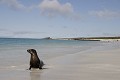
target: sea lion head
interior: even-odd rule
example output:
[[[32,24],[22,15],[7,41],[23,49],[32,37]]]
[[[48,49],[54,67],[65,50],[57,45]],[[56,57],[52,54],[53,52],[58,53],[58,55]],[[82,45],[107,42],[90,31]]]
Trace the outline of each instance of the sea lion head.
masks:
[[[26,51],[32,55],[37,55],[37,53],[35,49],[29,49]]]

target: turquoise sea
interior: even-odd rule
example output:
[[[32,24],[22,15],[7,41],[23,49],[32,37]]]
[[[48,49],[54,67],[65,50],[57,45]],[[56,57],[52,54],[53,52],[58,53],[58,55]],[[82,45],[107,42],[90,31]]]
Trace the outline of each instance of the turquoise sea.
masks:
[[[86,41],[64,40],[54,40],[38,39],[33,39],[17,38],[0,38],[0,69],[12,69],[16,68],[17,69],[27,69],[29,66],[30,54],[25,50],[30,49],[32,48],[37,50],[39,58],[43,60],[45,62],[46,62],[51,59],[62,56],[66,55],[73,54],[84,51],[88,50],[97,46],[98,46],[102,45],[100,43],[102,42],[96,41]]]

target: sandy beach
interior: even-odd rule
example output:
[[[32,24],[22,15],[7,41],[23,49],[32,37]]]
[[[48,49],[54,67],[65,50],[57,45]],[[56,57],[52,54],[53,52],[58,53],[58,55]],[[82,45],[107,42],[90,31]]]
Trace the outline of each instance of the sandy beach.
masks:
[[[5,70],[1,69],[0,70],[0,79],[3,80],[120,80],[120,47],[120,43],[119,42],[115,43],[116,42],[111,42],[103,46],[97,47],[86,51],[80,52],[73,54],[66,55],[54,58],[54,59],[45,60],[46,65],[45,65],[43,70],[34,70],[28,71],[30,70],[25,70],[26,67],[26,69],[30,66],[21,66],[18,68],[13,67],[15,66],[10,66],[12,67]]]
[[[50,68],[52,69],[45,70],[45,72],[40,76],[40,80],[119,80],[120,78],[120,52],[119,45],[114,45],[114,42],[113,45],[114,46],[110,45],[113,47],[108,46],[107,46],[96,48],[98,50],[90,50],[83,52],[74,54],[61,57],[55,59],[51,62],[49,62],[51,66]],[[106,49],[104,48],[107,47]]]

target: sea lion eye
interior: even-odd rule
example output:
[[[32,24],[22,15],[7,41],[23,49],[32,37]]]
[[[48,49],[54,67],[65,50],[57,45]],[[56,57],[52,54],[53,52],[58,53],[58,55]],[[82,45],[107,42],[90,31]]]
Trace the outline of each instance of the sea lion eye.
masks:
[[[35,53],[36,53],[36,50],[32,49],[32,52]]]

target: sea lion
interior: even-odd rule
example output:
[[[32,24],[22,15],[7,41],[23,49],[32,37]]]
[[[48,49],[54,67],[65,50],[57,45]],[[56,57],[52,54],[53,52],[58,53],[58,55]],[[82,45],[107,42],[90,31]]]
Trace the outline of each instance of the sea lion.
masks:
[[[39,59],[39,58],[35,49],[28,49],[27,52],[31,54],[30,63],[29,71],[30,70],[32,69],[30,68],[37,68],[42,69],[42,68],[44,65],[43,61]]]

